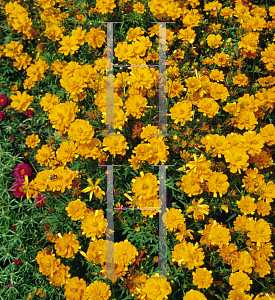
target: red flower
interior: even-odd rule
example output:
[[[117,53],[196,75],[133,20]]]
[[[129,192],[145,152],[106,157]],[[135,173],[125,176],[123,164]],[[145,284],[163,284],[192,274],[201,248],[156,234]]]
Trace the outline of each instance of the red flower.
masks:
[[[21,260],[19,259],[14,259],[14,265],[16,265],[20,264]]]
[[[15,138],[14,137],[10,137],[9,140],[9,141],[13,142]]]
[[[16,230],[17,226],[18,225],[12,225],[12,229],[11,227],[12,230]]]
[[[15,182],[12,186],[12,191],[15,197],[19,198],[25,196],[26,194],[23,188],[23,183],[26,181],[23,179],[20,180]]]
[[[47,200],[46,196],[41,193],[40,193],[36,196],[35,201],[36,207],[46,207],[46,200]]]
[[[31,176],[32,170],[31,172],[31,168],[28,165],[23,163],[19,163],[14,169],[14,175],[13,173],[14,178],[19,179],[24,179],[24,175]]]
[[[31,116],[33,116],[34,112],[30,109],[28,109],[25,114],[29,119]]]
[[[2,111],[0,111],[0,121],[1,121],[3,117],[6,113]]]
[[[6,105],[8,99],[4,94],[0,94],[0,106],[2,106]]]

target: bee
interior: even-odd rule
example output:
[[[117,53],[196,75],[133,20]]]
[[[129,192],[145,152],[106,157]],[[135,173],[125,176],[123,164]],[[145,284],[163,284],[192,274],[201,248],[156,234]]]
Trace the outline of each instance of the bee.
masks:
[[[57,178],[57,175],[51,175],[49,176],[50,180],[53,180]]]

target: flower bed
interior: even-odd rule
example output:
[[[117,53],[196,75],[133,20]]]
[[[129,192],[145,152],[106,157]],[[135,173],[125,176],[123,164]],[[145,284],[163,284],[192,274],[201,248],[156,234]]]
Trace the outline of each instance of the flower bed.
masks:
[[[167,2],[157,0],[143,1],[69,1],[65,0],[5,1],[1,1],[0,63],[0,110],[1,146],[0,150],[1,210],[1,248],[0,299],[134,299],[150,300],[177,299],[275,299],[274,220],[274,161],[275,129],[274,125],[275,85],[274,30],[275,7],[261,1],[200,1],[196,0]]]

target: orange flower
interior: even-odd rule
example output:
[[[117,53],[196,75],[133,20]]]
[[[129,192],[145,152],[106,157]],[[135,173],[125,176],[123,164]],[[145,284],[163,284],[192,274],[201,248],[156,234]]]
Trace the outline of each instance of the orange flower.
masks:
[[[209,34],[207,38],[207,42],[209,46],[210,47],[217,48],[222,45],[223,41],[222,40],[222,36],[218,34],[219,35],[210,34],[210,36]]]
[[[209,213],[209,206],[205,204],[200,204],[205,200],[202,198],[200,198],[197,204],[194,197],[194,199],[192,201],[192,206],[189,206],[186,211],[186,214],[189,214],[190,212],[194,212],[193,217],[195,221],[196,222],[202,220],[204,220],[204,214],[208,215]]]
[[[194,114],[194,111],[192,111],[192,103],[188,101],[182,101],[177,103],[170,109],[171,117],[174,121],[175,120],[174,122],[176,125],[179,121],[181,124],[181,126],[184,126],[186,121],[191,121]]]
[[[91,192],[89,197],[89,201],[91,201],[93,194],[94,192],[95,194],[95,195],[98,199],[102,199],[105,194],[105,193],[98,185],[98,184],[101,180],[100,178],[96,180],[95,186],[89,177],[87,180],[90,185],[90,186],[85,188],[85,189],[81,191],[85,193],[87,192]]]
[[[35,148],[40,141],[39,136],[34,134],[27,136],[26,141],[26,145],[31,148]]]
[[[203,98],[198,102],[197,107],[198,105],[198,111],[203,113],[203,116],[208,116],[208,118],[212,118],[216,115],[218,114],[220,106],[219,106],[217,102],[215,102],[213,98]]]
[[[226,193],[230,185],[228,181],[226,180],[228,179],[227,175],[223,174],[224,173],[213,171],[215,172],[212,172],[207,180],[206,184],[208,188],[209,192],[213,192],[213,196],[216,197],[218,192],[221,198],[222,196],[222,195]]]
[[[86,204],[79,199],[70,202],[66,208],[65,208],[69,217],[74,221],[76,221],[80,219],[83,219],[87,210]]]
[[[76,235],[75,234],[71,234],[71,230],[69,233],[70,234],[64,233],[63,238],[60,233],[58,233],[59,239],[58,237],[55,241],[55,249],[57,254],[63,257],[70,258],[70,257],[74,258],[74,256],[73,254],[78,252],[79,247],[80,249],[79,243],[76,239]]]
[[[65,291],[64,296],[69,300],[78,300],[82,299],[86,291],[86,282],[81,278],[80,280],[78,277],[75,277],[68,279],[66,284],[65,287]]]
[[[144,198],[148,198],[157,194],[159,189],[157,177],[151,173],[148,173],[144,175],[144,172],[140,172],[141,177],[137,177],[134,179],[132,179],[133,185],[132,184],[132,189],[136,196],[142,199]]]
[[[250,286],[253,282],[252,281],[247,274],[242,271],[238,271],[240,272],[231,273],[230,277],[229,278],[229,283],[233,288],[234,289],[240,289],[243,291],[248,291],[250,290]]]
[[[233,82],[234,84],[239,86],[239,87],[248,85],[248,77],[246,75],[242,74],[238,74],[237,76],[233,77]]]
[[[239,172],[239,174],[241,174],[241,170],[247,170],[247,168],[249,165],[248,161],[249,157],[244,150],[240,150],[242,149],[235,147],[228,150],[226,150],[224,154],[225,160],[225,161],[230,163],[228,167],[229,169],[230,167],[230,172],[233,173]]]
[[[137,13],[143,14],[145,11],[144,6],[141,2],[137,2],[137,3],[133,5],[133,10]]]
[[[248,195],[246,196],[242,196],[241,200],[236,202],[237,203],[240,210],[245,215],[250,214],[254,214],[257,207],[257,205],[255,203],[255,199]]]
[[[212,271],[210,271],[205,268],[197,268],[195,272],[192,272],[193,278],[193,284],[197,286],[200,290],[202,288],[206,289],[210,287],[212,282],[213,282]]]
[[[272,232],[269,224],[263,219],[258,219],[257,221],[252,219],[253,220],[250,220],[246,227],[246,231],[247,230],[250,232],[246,234],[251,240],[252,242],[256,242],[258,247],[259,245],[260,247],[261,243],[266,243],[270,241],[271,235]]]
[[[77,40],[72,36],[63,36],[61,42],[60,40],[60,45],[61,43],[62,47],[58,49],[58,53],[61,53],[65,55],[66,57],[69,54],[74,54],[79,48],[79,46],[77,44]]]
[[[184,266],[190,270],[192,270],[196,267],[197,268],[203,265],[204,263],[203,261],[205,256],[203,251],[202,248],[199,248],[199,245],[196,241],[196,244],[190,243],[183,243],[177,244],[172,252],[172,262],[176,261],[179,265],[180,266]]]
[[[213,80],[215,80],[219,82],[219,81],[223,81],[224,80],[224,76],[223,72],[218,70],[219,69],[213,69],[210,74],[210,78]]]
[[[167,207],[167,212],[164,214],[162,219],[164,224],[166,224],[167,230],[171,232],[176,230],[185,220],[184,216],[182,213],[181,209],[179,209],[171,208],[170,211]]]
[[[81,225],[82,233],[82,234],[92,238],[92,240],[95,240],[95,237],[99,238],[103,236],[104,233],[105,235],[107,225],[107,221],[104,217],[104,213],[103,210],[97,210],[94,212],[92,211],[87,214],[82,221],[82,227]]]
[[[179,228],[180,232],[174,234],[177,240],[178,240],[182,243],[183,242],[185,242],[185,240],[187,237],[188,236],[192,241],[194,238],[191,233],[195,231],[188,229],[190,230],[186,230],[186,224],[185,222],[180,225],[178,225],[178,230]]]
[[[113,155],[115,158],[117,154],[125,155],[126,153],[126,149],[128,149],[126,140],[127,139],[123,136],[118,135],[120,134],[118,131],[117,135],[119,136],[114,135],[108,136],[103,139],[103,150],[106,151],[108,150],[112,156]]]
[[[11,95],[10,98],[12,100],[11,105],[11,107],[19,111],[19,112],[23,112],[26,111],[29,106],[32,102],[33,100],[33,96],[29,96],[25,91],[21,94],[21,92],[20,91],[16,91],[17,95]]]

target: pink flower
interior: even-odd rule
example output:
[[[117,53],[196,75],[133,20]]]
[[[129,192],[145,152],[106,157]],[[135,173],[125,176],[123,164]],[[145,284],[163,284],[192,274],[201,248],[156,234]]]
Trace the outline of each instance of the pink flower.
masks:
[[[20,264],[21,260],[19,259],[14,259],[14,265],[16,265]]]
[[[46,200],[47,200],[46,196],[41,193],[40,193],[36,196],[35,201],[36,207],[46,207]]]
[[[8,286],[10,289],[13,288],[13,285],[9,284],[8,285]]]
[[[24,189],[23,188],[23,183],[26,181],[23,179],[20,180],[15,182],[12,186],[12,191],[15,197],[19,198],[25,196],[26,194]]]
[[[1,121],[3,117],[6,113],[2,111],[0,111],[0,121]]]
[[[19,179],[24,179],[24,175],[31,176],[32,170],[31,172],[31,168],[28,165],[23,163],[19,163],[14,169],[14,175],[13,173],[14,178]]]
[[[8,99],[4,94],[0,94],[0,106],[2,106],[6,105]]]
[[[28,109],[25,114],[29,119],[31,116],[33,116],[34,112],[30,109]]]

